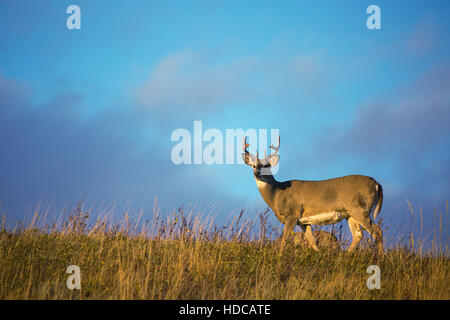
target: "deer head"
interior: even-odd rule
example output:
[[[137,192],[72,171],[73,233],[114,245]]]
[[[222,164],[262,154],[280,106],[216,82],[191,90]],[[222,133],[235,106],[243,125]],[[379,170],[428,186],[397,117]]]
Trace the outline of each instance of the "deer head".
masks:
[[[262,176],[267,175],[272,175],[270,167],[277,165],[278,161],[279,161],[279,157],[278,153],[280,145],[280,137],[278,137],[278,146],[276,147],[272,144],[268,147],[276,152],[266,155],[265,151],[265,158],[259,159],[257,150],[256,156],[250,153],[247,149],[250,145],[247,142],[247,135],[243,140],[243,149],[244,153],[242,155],[243,159],[245,163],[253,168],[255,178],[258,179]]]

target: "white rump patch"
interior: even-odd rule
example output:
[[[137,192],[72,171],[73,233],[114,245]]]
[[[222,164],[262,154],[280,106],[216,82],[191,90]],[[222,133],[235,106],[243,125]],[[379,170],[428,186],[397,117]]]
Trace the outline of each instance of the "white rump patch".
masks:
[[[346,213],[341,211],[333,211],[329,212],[326,212],[318,214],[313,216],[303,217],[299,219],[300,224],[307,225],[323,225],[334,224],[339,222],[345,218],[347,218],[350,216]]]

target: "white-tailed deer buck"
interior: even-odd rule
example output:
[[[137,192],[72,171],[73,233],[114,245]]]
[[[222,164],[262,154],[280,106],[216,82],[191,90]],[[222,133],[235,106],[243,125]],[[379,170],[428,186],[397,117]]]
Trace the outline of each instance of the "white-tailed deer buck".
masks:
[[[258,159],[258,151],[256,156],[248,152],[247,136],[243,141],[243,158],[245,163],[253,168],[257,186],[264,200],[273,211],[280,222],[284,224],[284,228],[281,240],[282,246],[292,233],[294,228],[297,223],[305,233],[306,238],[312,247],[317,251],[317,245],[310,225],[322,225],[335,224],[346,218],[353,237],[353,241],[347,250],[352,251],[363,237],[361,226],[370,233],[378,246],[378,250],[383,251],[382,231],[372,220],[370,216],[372,213],[374,221],[381,209],[383,197],[382,186],[371,177],[360,175],[350,175],[326,180],[316,181],[291,180],[283,182],[279,182],[274,179],[270,168],[278,163],[279,157],[280,137],[276,148],[271,143],[270,148],[276,152],[262,158]]]

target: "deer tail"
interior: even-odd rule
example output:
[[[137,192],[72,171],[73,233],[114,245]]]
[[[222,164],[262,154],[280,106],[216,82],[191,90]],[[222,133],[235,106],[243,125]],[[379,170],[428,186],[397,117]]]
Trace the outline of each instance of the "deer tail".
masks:
[[[381,211],[383,199],[383,192],[381,184],[380,185],[377,181],[376,187],[377,191],[377,200],[375,208],[372,215],[373,215],[373,220],[376,220],[376,218],[380,211]]]

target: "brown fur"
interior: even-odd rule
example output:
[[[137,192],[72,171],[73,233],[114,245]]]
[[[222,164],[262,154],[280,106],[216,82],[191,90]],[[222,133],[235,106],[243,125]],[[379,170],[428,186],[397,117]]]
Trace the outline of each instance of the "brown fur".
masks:
[[[285,225],[282,237],[282,244],[289,238],[295,226],[300,225],[312,247],[317,250],[316,241],[311,228],[311,224],[329,224],[336,223],[343,219],[347,219],[353,238],[348,251],[352,251],[363,237],[361,227],[368,231],[377,242],[379,251],[383,251],[382,236],[382,230],[371,220],[371,213],[375,219],[381,209],[383,197],[381,185],[371,177],[360,175],[353,175],[318,181],[292,180],[281,182],[276,181],[270,171],[270,166],[276,165],[279,159],[279,155],[270,155],[262,160],[248,153],[244,147],[245,152],[243,156],[245,163],[253,167],[254,173],[258,188],[265,202],[274,212],[279,221]],[[337,218],[327,218],[335,213]],[[300,223],[300,218],[312,217],[309,219],[303,219]],[[264,175],[261,173],[264,168]]]

